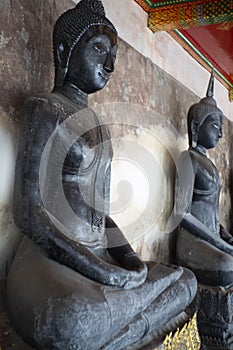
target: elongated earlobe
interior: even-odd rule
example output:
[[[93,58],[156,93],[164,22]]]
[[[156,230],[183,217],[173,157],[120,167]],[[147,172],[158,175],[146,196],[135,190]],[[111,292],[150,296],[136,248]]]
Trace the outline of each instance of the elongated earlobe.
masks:
[[[68,44],[65,41],[61,43],[60,44],[57,49],[57,53],[58,65],[56,72],[55,81],[55,85],[58,86],[62,86],[64,82],[68,69],[68,64],[70,52],[70,48]]]
[[[198,121],[196,120],[192,120],[191,123],[191,127],[192,143],[192,148],[196,148],[197,144],[198,133],[199,125]]]
[[[193,134],[192,135],[192,148],[196,148],[197,144],[197,136]]]
[[[65,80],[65,79],[67,72],[68,69],[66,68],[58,67],[56,74],[55,81],[55,85],[59,87],[62,86]]]

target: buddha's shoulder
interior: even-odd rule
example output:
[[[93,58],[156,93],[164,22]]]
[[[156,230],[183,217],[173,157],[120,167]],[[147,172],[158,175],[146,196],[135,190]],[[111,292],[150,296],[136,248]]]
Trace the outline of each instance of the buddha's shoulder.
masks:
[[[180,164],[186,164],[191,162],[192,160],[192,154],[188,151],[190,150],[185,150],[183,151],[179,154],[177,162]]]
[[[41,109],[52,110],[50,111],[55,110],[64,109],[65,105],[64,101],[55,94],[53,93],[50,93],[46,94],[39,94],[35,96],[31,96],[25,101],[24,106],[24,110],[27,109],[32,108],[37,111]]]
[[[60,123],[71,116],[77,112],[74,105],[70,104],[64,99],[60,98],[57,94],[50,93],[48,94],[39,94],[36,96],[32,96],[27,99],[24,104],[22,112],[22,120],[26,122],[26,123],[30,122],[38,122],[39,124],[47,122],[54,124]]]
[[[189,149],[180,153],[179,157],[177,161],[177,165],[182,171],[186,171],[187,173],[188,169],[191,169],[192,171],[196,171],[194,170],[197,169],[199,162],[198,156],[194,153],[196,152],[191,152],[193,151]]]
[[[73,103],[64,96],[61,96],[63,95],[57,93],[51,92],[52,93],[44,94],[37,94],[39,95],[29,97],[25,102],[24,107],[24,112],[25,110],[29,110],[31,111],[32,109],[37,112],[41,111],[45,111],[51,114],[56,114],[56,115],[60,114],[68,116],[69,115],[78,112],[81,108],[82,107]]]

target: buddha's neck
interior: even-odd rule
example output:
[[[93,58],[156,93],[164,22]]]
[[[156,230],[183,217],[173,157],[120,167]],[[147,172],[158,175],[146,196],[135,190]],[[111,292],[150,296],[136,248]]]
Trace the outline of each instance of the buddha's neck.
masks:
[[[87,107],[88,103],[88,95],[79,89],[74,85],[70,83],[65,83],[60,87],[54,87],[53,92],[57,92],[62,94],[69,98],[72,102],[79,104],[81,104],[85,107]]]
[[[207,156],[207,153],[206,148],[202,147],[204,146],[198,145],[194,148],[192,147],[190,148],[194,150],[199,153],[200,153],[205,156]]]

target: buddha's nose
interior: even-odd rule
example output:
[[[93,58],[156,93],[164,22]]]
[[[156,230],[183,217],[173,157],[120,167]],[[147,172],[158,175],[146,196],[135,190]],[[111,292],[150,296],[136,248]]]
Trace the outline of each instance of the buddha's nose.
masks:
[[[105,61],[103,66],[106,72],[111,73],[114,71],[114,63],[111,53],[108,53]]]

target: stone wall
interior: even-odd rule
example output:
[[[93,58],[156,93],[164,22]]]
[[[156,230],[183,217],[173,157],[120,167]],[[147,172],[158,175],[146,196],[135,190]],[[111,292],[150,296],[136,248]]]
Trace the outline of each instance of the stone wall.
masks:
[[[102,91],[90,97],[90,105],[98,111],[108,122],[112,133],[115,158],[112,169],[112,205],[114,217],[135,247],[145,258],[168,262],[170,254],[170,235],[167,225],[173,206],[174,168],[176,155],[187,146],[186,115],[189,106],[200,99],[196,95],[122,40],[120,40],[115,72],[108,86]],[[14,167],[18,128],[20,127],[20,110],[26,97],[42,91],[49,91],[53,83],[53,71],[51,37],[53,24],[60,13],[69,7],[71,2],[67,0],[43,0],[36,3],[32,0],[4,0],[0,5],[1,16],[0,43],[0,86],[1,90],[0,101],[0,142],[2,153],[0,168],[1,177],[0,190],[0,279],[4,278],[9,262],[20,237],[13,223],[11,212]],[[230,229],[231,219],[230,173],[232,128],[228,120],[224,126],[225,136],[216,150],[210,154],[220,170],[223,180],[223,189],[221,199],[221,214],[223,223]],[[206,86],[202,88],[205,96]],[[119,205],[114,209],[116,201]],[[117,120],[117,125],[113,124]]]

